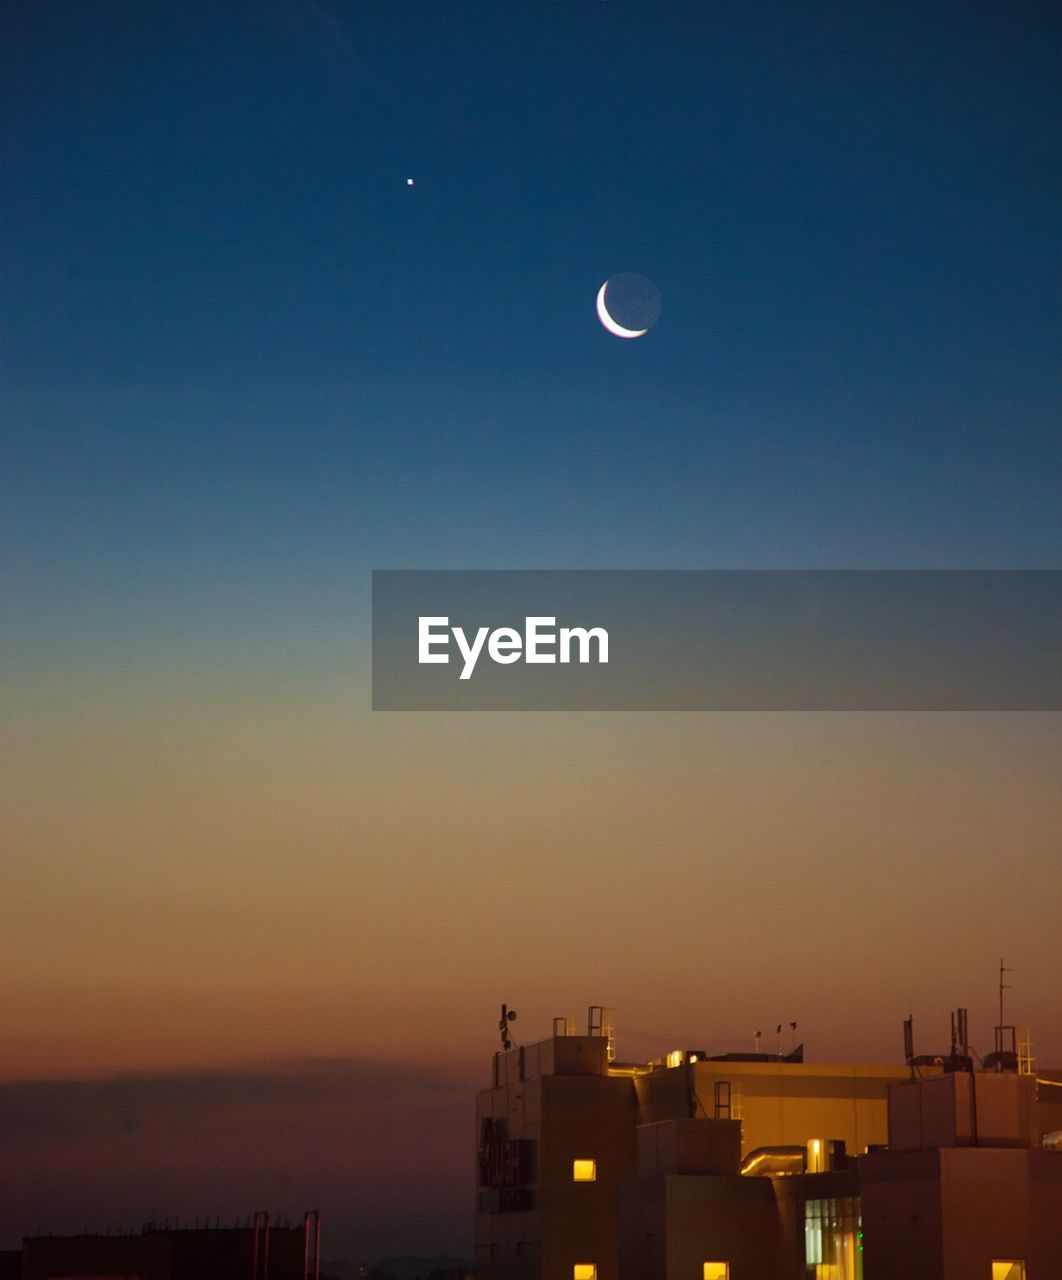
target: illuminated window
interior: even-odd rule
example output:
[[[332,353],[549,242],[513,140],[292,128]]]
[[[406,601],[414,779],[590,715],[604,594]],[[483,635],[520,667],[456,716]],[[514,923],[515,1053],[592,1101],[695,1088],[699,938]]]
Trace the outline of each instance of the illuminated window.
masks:
[[[596,1264],[592,1263],[575,1263],[573,1269],[573,1280],[597,1280],[597,1271]]]
[[[863,1237],[861,1215],[861,1200],[857,1197],[813,1200],[805,1202],[805,1258],[809,1276],[814,1276],[816,1280],[863,1280]]]
[[[730,1275],[729,1262],[704,1262],[703,1267],[703,1280],[729,1280]]]
[[[572,1176],[573,1182],[591,1182],[596,1181],[596,1160],[587,1158],[578,1158],[573,1160]]]
[[[1018,1260],[992,1260],[991,1280],[1026,1280],[1026,1273],[1024,1261]]]
[[[676,1049],[668,1052],[666,1059],[666,1064],[668,1068],[674,1068],[682,1065],[684,1061],[684,1052],[680,1049]]]

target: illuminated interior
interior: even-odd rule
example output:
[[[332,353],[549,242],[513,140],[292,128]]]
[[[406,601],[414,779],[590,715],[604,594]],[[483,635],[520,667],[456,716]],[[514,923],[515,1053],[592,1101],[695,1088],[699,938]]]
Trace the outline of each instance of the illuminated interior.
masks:
[[[861,1202],[858,1197],[807,1200],[805,1207],[805,1256],[808,1280],[863,1280]]]
[[[572,1178],[574,1182],[591,1182],[596,1181],[596,1160],[588,1158],[578,1158],[573,1160]]]
[[[597,1280],[597,1271],[596,1264],[592,1263],[575,1263],[573,1270],[573,1280]]]
[[[703,1280],[729,1280],[730,1275],[729,1262],[709,1262],[705,1261],[703,1265]]]
[[[1026,1280],[1026,1273],[1024,1261],[1019,1260],[992,1260],[991,1280]]]
[[[667,1068],[679,1067],[683,1064],[684,1057],[682,1049],[676,1049],[668,1052],[666,1059]]]

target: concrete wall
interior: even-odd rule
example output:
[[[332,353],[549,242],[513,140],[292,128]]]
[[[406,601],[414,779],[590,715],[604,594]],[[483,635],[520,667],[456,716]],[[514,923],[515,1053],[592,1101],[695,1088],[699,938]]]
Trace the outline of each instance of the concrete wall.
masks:
[[[487,1280],[521,1280],[525,1277],[547,1276],[570,1280],[575,1262],[594,1262],[600,1280],[616,1280],[618,1269],[618,1189],[621,1181],[634,1177],[636,1166],[635,1126],[638,1112],[632,1079],[608,1076],[595,1068],[605,1044],[600,1038],[564,1037],[524,1053],[524,1067],[552,1073],[522,1080],[505,1067],[513,1082],[481,1093],[477,1102],[477,1124],[485,1118],[504,1122],[506,1138],[529,1143],[529,1209],[488,1212],[481,1206],[476,1218],[476,1274]],[[594,1182],[573,1182],[573,1160],[595,1159],[598,1173]],[[518,1056],[513,1053],[504,1056],[512,1063]]]
[[[730,1280],[768,1280],[779,1275],[779,1223],[770,1179],[731,1177],[668,1177],[667,1228],[670,1244],[666,1280],[700,1280],[704,1261],[727,1261],[730,1265]]]
[[[508,1138],[529,1142],[533,1206],[525,1211],[488,1212],[477,1205],[475,1232],[475,1254],[477,1275],[493,1280],[510,1277],[514,1280],[528,1280],[539,1275],[540,1223],[537,1202],[537,1166],[539,1139],[541,1131],[541,1080],[520,1082],[481,1092],[477,1098],[477,1138],[481,1120],[503,1121]],[[485,1203],[488,1197],[477,1187],[477,1194]]]
[[[877,1153],[860,1161],[858,1169],[863,1205],[865,1280],[989,1280],[993,1259],[1022,1259],[1026,1264],[1029,1280],[1053,1280],[1062,1275],[1062,1155],[1052,1152],[1004,1148],[954,1147],[935,1150]]]
[[[891,1150],[917,1150],[967,1145],[1030,1148],[1040,1145],[1035,1079],[1010,1073],[958,1072],[927,1080],[906,1081],[889,1085],[888,1142]]]
[[[729,1262],[732,1280],[804,1280],[803,1265],[783,1266],[778,1215],[770,1180],[735,1176],[664,1175],[636,1180],[622,1188],[620,1280],[700,1280],[705,1261]]]
[[[978,1274],[989,1276],[991,1259],[1024,1259],[1034,1279],[1038,1273],[1032,1258],[1028,1153],[1022,1150],[955,1148],[940,1150],[943,1225],[943,1280],[965,1280]],[[1055,1261],[1062,1259],[1062,1203],[1059,1204],[1060,1248]]]
[[[662,1174],[701,1174],[736,1175],[740,1170],[740,1121],[732,1120],[680,1119],[639,1126],[637,1130],[639,1176],[644,1177]]]
[[[1041,1136],[1050,1132],[1062,1131],[1062,1071],[1047,1071],[1037,1074],[1037,1109],[1038,1131]]]
[[[859,1154],[868,1146],[888,1141],[887,1094],[888,1085],[907,1076],[907,1068],[865,1065],[716,1062],[701,1062],[693,1066],[698,1114],[713,1114],[716,1081],[730,1081],[733,1101],[740,1087],[743,1153],[765,1145],[805,1144],[812,1138],[843,1139],[850,1153]]]
[[[551,1037],[543,1041],[514,1048],[496,1055],[494,1067],[498,1085],[518,1084],[523,1080],[548,1075],[606,1075],[608,1067],[607,1056],[607,1041],[604,1037],[572,1036],[568,1037]]]
[[[1050,1276],[1052,1267],[1062,1275],[1062,1166],[1062,1152],[1033,1151],[1027,1155],[1030,1178],[1029,1205],[1031,1240],[1030,1280],[1035,1280],[1039,1276]]]
[[[637,1163],[635,1125],[638,1113],[632,1081],[622,1078],[581,1078],[577,1076],[554,1076],[543,1079],[543,1122],[539,1176],[542,1193],[542,1246],[543,1276],[571,1278],[575,1262],[595,1262],[599,1280],[619,1280],[619,1184],[635,1176]],[[593,1183],[574,1183],[571,1175],[574,1159],[595,1159],[598,1175]]]
[[[866,1156],[859,1164],[864,1240],[864,1280],[942,1280],[942,1212],[939,1175],[939,1154],[935,1151],[900,1153],[883,1152]]]

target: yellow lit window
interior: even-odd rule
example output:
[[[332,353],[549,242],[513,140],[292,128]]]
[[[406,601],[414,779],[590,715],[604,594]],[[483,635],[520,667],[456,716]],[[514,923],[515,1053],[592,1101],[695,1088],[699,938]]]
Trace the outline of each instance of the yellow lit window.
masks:
[[[729,1262],[704,1262],[703,1267],[703,1280],[729,1280],[730,1275]]]
[[[596,1264],[592,1263],[575,1263],[573,1270],[573,1280],[597,1280],[597,1271]]]
[[[596,1181],[596,1160],[587,1158],[578,1158],[573,1160],[572,1178],[574,1182],[591,1182]]]
[[[992,1260],[991,1280],[1026,1280],[1026,1273],[1024,1261],[1019,1260]]]
[[[666,1059],[666,1064],[668,1068],[674,1068],[682,1065],[684,1061],[684,1052],[680,1049],[676,1049],[668,1052]]]

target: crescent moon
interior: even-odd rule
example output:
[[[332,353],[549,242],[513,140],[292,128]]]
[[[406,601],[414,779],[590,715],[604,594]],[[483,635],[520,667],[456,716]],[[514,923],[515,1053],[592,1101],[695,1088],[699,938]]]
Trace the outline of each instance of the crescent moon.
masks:
[[[608,312],[605,301],[605,297],[608,281],[606,280],[600,288],[596,303],[598,318],[605,329],[615,336],[627,339],[636,338],[644,335],[649,330],[645,329],[632,330],[619,325]]]

